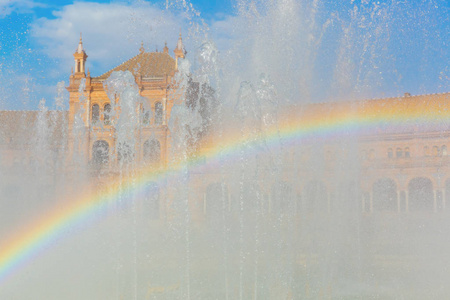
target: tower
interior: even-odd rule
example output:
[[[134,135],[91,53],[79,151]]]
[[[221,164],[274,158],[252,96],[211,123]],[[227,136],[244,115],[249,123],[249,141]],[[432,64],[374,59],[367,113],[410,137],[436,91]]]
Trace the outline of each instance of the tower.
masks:
[[[83,48],[81,32],[80,34],[80,38],[78,46],[74,54],[73,54],[75,61],[75,70],[74,75],[77,77],[85,77],[85,64],[87,57],[88,57]]]
[[[174,50],[176,66],[176,69],[178,69],[178,58],[185,58],[185,52],[186,54],[182,40],[181,32],[180,31],[179,37],[176,48]]]

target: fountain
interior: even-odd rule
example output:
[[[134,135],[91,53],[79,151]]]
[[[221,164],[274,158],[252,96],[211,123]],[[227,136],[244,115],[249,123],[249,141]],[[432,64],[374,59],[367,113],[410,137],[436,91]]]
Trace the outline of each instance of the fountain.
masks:
[[[328,1],[236,1],[235,38],[220,50],[203,22],[188,4],[186,12],[191,23],[186,41],[194,54],[185,56],[181,35],[170,62],[177,71],[162,78],[149,77],[143,64],[93,77],[84,71],[85,54],[82,45],[74,55],[77,64],[69,82],[70,99],[65,98],[61,83],[54,111],[41,100],[38,111],[0,112],[1,160],[4,166],[0,171],[1,242],[0,259],[0,298],[7,299],[444,299],[450,292],[445,283],[449,261],[447,236],[450,220],[445,208],[450,196],[449,120],[449,93],[358,101],[388,89],[390,81],[401,82],[402,55],[390,60],[394,27],[420,11],[424,25],[436,23],[436,6],[448,10],[442,0],[417,4],[400,1],[385,3],[357,1],[339,5]],[[159,82],[168,87],[161,101],[147,91]],[[169,52],[148,53],[142,48],[136,57],[156,57]],[[74,111],[64,112],[62,103],[70,101]],[[106,99],[92,92],[104,89]]]

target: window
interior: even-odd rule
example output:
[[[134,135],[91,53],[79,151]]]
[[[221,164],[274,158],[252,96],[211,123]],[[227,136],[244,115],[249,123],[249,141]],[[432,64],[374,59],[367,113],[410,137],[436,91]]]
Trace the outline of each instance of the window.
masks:
[[[439,156],[440,154],[439,147],[435,146],[433,146],[432,151],[432,156]]]
[[[109,149],[109,145],[106,141],[102,140],[98,140],[94,142],[92,149],[92,159],[94,164],[97,165],[103,165],[107,163],[108,163]]]
[[[143,113],[142,123],[144,126],[148,126],[150,124],[151,112],[149,111],[147,111]]]
[[[157,125],[161,125],[163,122],[163,107],[161,102],[156,102],[155,105],[155,124]]]
[[[100,112],[99,105],[95,104],[92,107],[92,123],[97,123],[99,120],[99,114]]]
[[[401,158],[403,156],[403,152],[401,148],[397,148],[396,151],[396,156],[397,158]]]
[[[154,139],[152,139],[144,142],[143,148],[143,152],[144,160],[147,162],[152,163],[156,163],[160,162],[161,158],[161,147],[159,141]]]
[[[443,156],[447,156],[447,149],[446,145],[443,145],[441,148],[441,155]]]
[[[393,152],[392,148],[389,148],[388,151],[388,158],[393,158]]]
[[[405,156],[406,158],[410,158],[410,150],[408,146],[406,149],[405,147]]]
[[[126,164],[130,163],[134,160],[135,152],[134,154],[134,149],[131,145],[126,142],[122,142],[118,144],[117,153],[118,162],[121,164]]]
[[[107,125],[111,125],[111,106],[108,102],[106,105],[105,103],[104,110],[104,124]]]

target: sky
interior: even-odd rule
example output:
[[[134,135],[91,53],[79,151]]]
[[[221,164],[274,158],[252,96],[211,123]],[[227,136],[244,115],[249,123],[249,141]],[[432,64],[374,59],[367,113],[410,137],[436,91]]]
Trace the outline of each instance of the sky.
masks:
[[[230,90],[239,85],[231,80],[251,81],[263,73],[268,73],[279,86],[291,98],[299,97],[320,101],[335,98],[347,99],[396,96],[407,92],[415,94],[449,92],[450,88],[449,52],[450,28],[448,0],[380,1],[358,0],[339,1],[327,0],[233,0],[219,1],[197,0],[169,0],[165,1],[125,0],[98,1],[0,0],[0,109],[37,109],[40,100],[44,98],[50,110],[55,108],[55,98],[60,94],[67,95],[59,81],[67,85],[80,32],[83,36],[83,44],[88,56],[87,64],[92,76],[98,76],[138,53],[142,41],[147,51],[161,50],[166,41],[170,49],[174,49],[180,29],[185,39],[189,58],[193,63],[202,38],[212,39],[222,56],[222,61],[229,59],[222,70],[222,74],[236,73],[223,81],[229,84]]]

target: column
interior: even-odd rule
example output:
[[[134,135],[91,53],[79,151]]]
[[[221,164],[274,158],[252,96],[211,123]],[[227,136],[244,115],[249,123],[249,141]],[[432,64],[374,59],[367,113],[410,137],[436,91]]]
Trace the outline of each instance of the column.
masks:
[[[401,191],[397,191],[397,203],[398,213],[402,212],[401,211]]]

